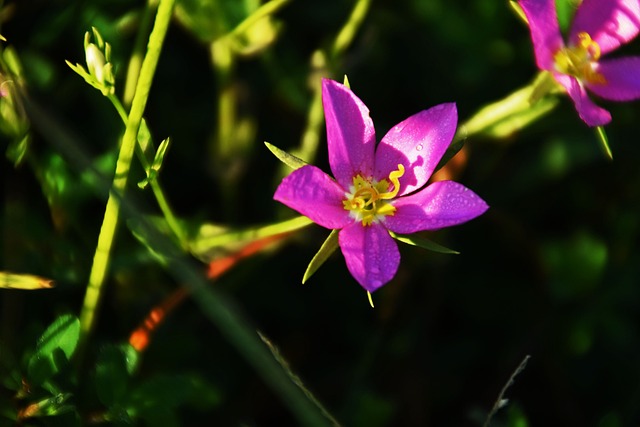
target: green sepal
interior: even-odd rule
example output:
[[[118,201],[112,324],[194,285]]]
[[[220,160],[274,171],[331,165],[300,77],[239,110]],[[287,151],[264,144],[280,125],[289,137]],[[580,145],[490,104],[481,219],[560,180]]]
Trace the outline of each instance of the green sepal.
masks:
[[[301,159],[265,141],[264,143],[269,150],[282,162],[293,169],[298,169],[308,164]]]
[[[55,320],[45,331],[38,341],[35,353],[30,358],[28,364],[28,378],[34,384],[42,385],[48,379],[60,371],[66,365],[73,355],[76,349],[78,343],[80,332],[80,323],[77,317],[72,315],[62,315]]]
[[[446,254],[459,254],[459,252],[445,247],[430,240],[414,235],[399,235],[395,233],[390,231],[390,235],[395,239],[401,242],[411,245],[420,247],[434,252]]]
[[[168,150],[170,143],[170,138],[165,138],[160,144],[157,150],[154,158],[152,163],[146,171],[147,177],[138,183],[138,188],[143,189],[152,181],[156,179],[161,168],[163,163],[164,158]]]
[[[343,85],[349,89],[351,88],[350,85],[350,83],[346,74],[345,73],[343,81]]]
[[[339,230],[332,230],[332,231],[327,238],[318,251],[312,259],[307,268],[304,274],[302,281],[303,284],[316,272],[333,253],[339,247],[338,240],[338,236]]]
[[[521,19],[528,27],[528,20],[522,8],[518,2],[514,0],[509,0],[509,5],[518,18]]]
[[[613,160],[612,152],[610,148],[607,135],[603,126],[598,126],[596,128],[595,126],[596,135],[606,156],[611,160]]]

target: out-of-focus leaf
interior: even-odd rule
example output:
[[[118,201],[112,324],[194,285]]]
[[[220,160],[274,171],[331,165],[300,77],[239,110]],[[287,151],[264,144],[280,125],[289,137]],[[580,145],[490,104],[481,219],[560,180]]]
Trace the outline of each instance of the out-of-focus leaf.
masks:
[[[22,163],[28,151],[30,139],[30,135],[26,134],[24,137],[13,140],[8,146],[6,153],[8,159],[16,166]]]
[[[0,271],[0,288],[7,288],[29,290],[52,288],[54,284],[53,280],[29,274],[19,274]]]
[[[129,372],[127,360],[127,355],[122,347],[110,345],[102,349],[98,357],[96,368],[96,389],[98,397],[105,406],[110,407],[122,403],[127,391],[129,382]]]
[[[280,28],[280,24],[273,19],[273,15],[291,0],[272,0],[265,3],[254,11],[231,31],[227,38],[237,53],[241,55],[249,55],[257,53],[263,50],[274,42],[278,35]]]
[[[314,223],[305,216],[299,216],[291,219],[259,227],[255,227],[239,230],[231,230],[212,224],[203,224],[198,231],[190,243],[190,250],[193,255],[207,262],[217,255],[220,250],[225,251],[234,251],[251,242],[261,239],[280,234],[291,232]]]
[[[225,29],[225,25],[220,10],[219,2],[212,0],[180,0],[177,5],[174,12],[178,22],[198,37],[202,41],[207,43],[211,42],[223,34]]]
[[[265,141],[264,143],[271,152],[282,162],[293,169],[297,169],[303,166],[307,165],[307,163],[301,159]]]
[[[460,126],[458,138],[464,138],[468,135],[478,134],[494,138],[502,138],[522,129],[548,112],[558,103],[557,99],[545,96],[552,92],[557,85],[549,74],[545,72],[538,74],[532,83],[520,89],[503,99],[493,102],[480,109],[474,116]]]
[[[586,232],[579,232],[569,238],[560,240],[549,240],[542,245],[542,254],[544,262],[552,280],[549,287],[551,294],[560,300],[571,299],[592,292],[598,284],[606,266],[609,252],[606,244],[598,238]]]
[[[56,416],[71,411],[74,407],[70,405],[66,405],[65,402],[73,395],[70,393],[59,393],[54,396],[47,398],[31,404],[21,410],[17,417],[22,419],[47,416]]]
[[[432,251],[445,254],[459,254],[459,252],[445,247],[430,240],[421,237],[416,235],[399,235],[390,231],[391,236],[395,239],[404,243],[411,245],[416,246]]]
[[[332,230],[328,237],[322,245],[319,250],[312,259],[307,268],[304,274],[302,281],[303,284],[314,274],[335,251],[338,247],[338,238],[339,230]]]
[[[197,407],[208,408],[217,405],[221,402],[221,395],[215,387],[203,380],[197,375],[159,375],[150,379],[133,390],[127,403],[127,410],[131,416],[147,418],[152,413],[172,412],[177,407],[186,404]]]
[[[555,0],[557,15],[559,23],[561,29],[564,33],[568,32],[571,23],[576,10],[582,0]]]
[[[49,378],[57,373],[70,359],[75,351],[79,339],[80,325],[78,318],[72,315],[62,315],[55,320],[45,331],[38,341],[36,351],[29,360],[28,367],[28,377],[33,384],[41,384]]]

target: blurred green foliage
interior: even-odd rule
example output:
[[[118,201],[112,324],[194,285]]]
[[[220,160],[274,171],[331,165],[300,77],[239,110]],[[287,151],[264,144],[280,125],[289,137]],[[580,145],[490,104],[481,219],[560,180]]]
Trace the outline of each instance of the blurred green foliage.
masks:
[[[303,287],[300,283],[306,267],[330,232],[313,225],[300,231],[285,244],[247,259],[214,283],[278,348],[281,355],[332,415],[344,425],[481,425],[504,384],[526,353],[532,358],[506,393],[509,403],[493,418],[492,426],[584,425],[619,426],[639,423],[640,345],[640,148],[637,142],[639,103],[615,104],[602,102],[615,118],[607,130],[614,161],[603,156],[596,134],[579,120],[571,102],[562,97],[554,110],[525,129],[468,138],[463,153],[447,171],[490,203],[490,212],[469,224],[422,236],[461,253],[447,256],[402,244],[402,263],[396,279],[374,295],[374,310],[338,255],[331,256]],[[0,200],[0,269],[52,278],[56,288],[33,291],[0,289],[0,426],[11,425],[23,413],[22,425],[82,425],[108,422],[114,425],[297,425],[291,413],[193,302],[187,299],[158,329],[143,355],[124,344],[149,311],[180,286],[123,224],[120,230],[97,328],[82,366],[73,366],[77,319],[90,268],[107,196],[102,177],[109,183],[124,125],[111,104],[63,62],[84,62],[83,36],[93,25],[110,45],[117,96],[124,97],[129,59],[134,56],[137,32],[147,24],[157,3],[126,0],[62,1],[6,0],[1,8],[0,103]],[[289,218],[293,214],[271,200],[280,176],[279,164],[261,141],[296,153],[313,117],[310,111],[320,76],[349,79],[353,91],[369,106],[380,138],[390,127],[412,114],[442,102],[456,101],[461,121],[529,83],[537,72],[527,29],[504,2],[477,0],[374,0],[347,48],[337,58],[329,54],[356,1],[291,0],[269,17],[252,21],[239,34],[232,31],[262,5],[256,0],[180,0],[165,44],[145,115],[147,126],[156,142],[171,136],[171,150],[158,154],[155,175],[188,232],[204,227],[242,228]],[[152,194],[131,184],[128,194],[145,215],[160,214]],[[316,164],[327,170],[323,123],[319,121]],[[576,4],[574,0],[557,0],[564,29]],[[137,162],[130,174],[135,183],[151,177]],[[624,47],[624,54],[638,54],[640,40]],[[24,110],[26,99],[38,114]]]

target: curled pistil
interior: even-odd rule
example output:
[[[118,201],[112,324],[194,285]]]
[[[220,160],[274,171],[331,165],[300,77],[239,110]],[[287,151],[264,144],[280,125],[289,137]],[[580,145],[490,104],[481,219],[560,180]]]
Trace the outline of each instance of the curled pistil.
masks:
[[[362,226],[368,226],[388,215],[393,215],[396,209],[391,203],[386,201],[396,197],[400,189],[399,178],[404,175],[405,169],[402,164],[398,164],[398,169],[391,172],[388,177],[389,181],[383,179],[378,182],[366,179],[359,175],[354,177],[351,192],[346,194],[346,200],[343,201],[343,205],[346,210],[350,211],[351,216],[358,221],[362,221]]]

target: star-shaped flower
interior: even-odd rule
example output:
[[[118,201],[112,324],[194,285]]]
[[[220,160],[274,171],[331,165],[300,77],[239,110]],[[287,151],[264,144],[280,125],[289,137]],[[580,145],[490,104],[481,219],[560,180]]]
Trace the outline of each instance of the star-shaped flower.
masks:
[[[462,185],[451,181],[435,182],[423,188],[451,142],[456,130],[457,114],[455,103],[442,104],[416,114],[393,127],[376,147],[375,130],[366,105],[349,89],[335,81],[324,79],[322,89],[330,166],[335,180],[315,166],[306,165],[294,171],[282,181],[273,197],[325,228],[339,229],[338,242],[351,275],[368,291],[373,292],[393,278],[399,266],[400,256],[397,245],[389,232],[408,234],[424,230],[434,230],[466,222],[484,213],[489,207],[480,197]]]
[[[567,43],[564,43],[559,27],[554,0],[520,0],[520,4],[528,20],[538,68],[551,72],[556,81],[564,88],[573,101],[581,119],[590,126],[603,126],[611,121],[610,113],[592,102],[587,93],[586,89],[603,98],[614,101],[627,101],[640,98],[640,57],[600,58],[636,37],[640,28],[640,0],[584,0],[578,8],[572,23]]]

